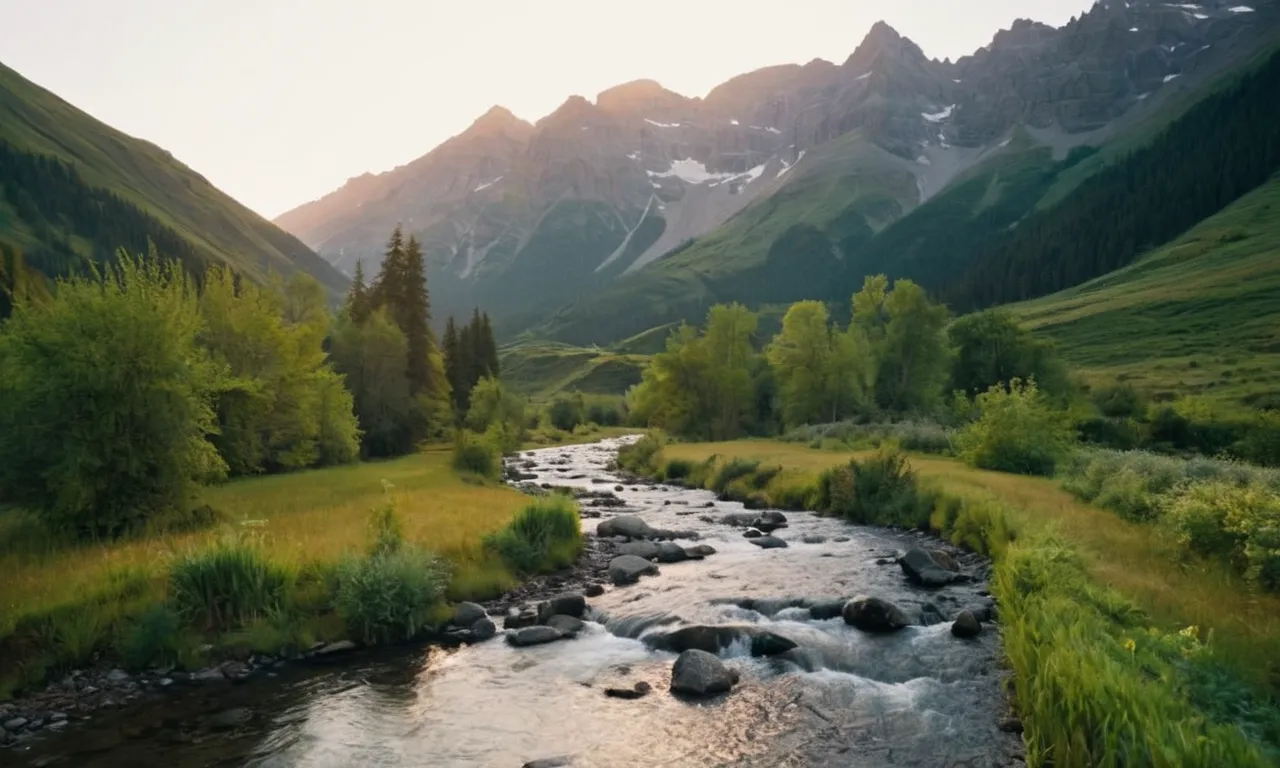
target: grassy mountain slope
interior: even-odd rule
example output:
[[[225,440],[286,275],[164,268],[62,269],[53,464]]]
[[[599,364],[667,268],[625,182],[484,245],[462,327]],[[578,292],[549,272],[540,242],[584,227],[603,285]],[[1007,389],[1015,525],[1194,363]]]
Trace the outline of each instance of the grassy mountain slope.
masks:
[[[621,395],[638,382],[648,358],[643,355],[618,353],[548,342],[538,342],[513,345],[502,349],[500,359],[503,382],[515,392],[537,400],[546,400],[561,392],[580,392],[584,394]]]
[[[143,211],[191,245],[204,258],[226,263],[260,281],[272,273],[288,274],[298,270],[307,271],[334,293],[344,289],[347,279],[298,240],[227,196],[164,150],[109,127],[0,64],[0,140],[23,152],[54,157],[71,164],[84,186],[108,191]],[[12,206],[0,204],[0,237],[14,246],[27,247],[38,244],[39,236]],[[72,241],[77,251],[89,256],[86,246]]]
[[[1260,407],[1280,407],[1280,177],[1276,177],[1175,240],[1128,266],[1077,287],[1012,307],[1031,328],[1056,340],[1063,355],[1085,378],[1104,383],[1119,378],[1158,395],[1202,394],[1218,400]]]

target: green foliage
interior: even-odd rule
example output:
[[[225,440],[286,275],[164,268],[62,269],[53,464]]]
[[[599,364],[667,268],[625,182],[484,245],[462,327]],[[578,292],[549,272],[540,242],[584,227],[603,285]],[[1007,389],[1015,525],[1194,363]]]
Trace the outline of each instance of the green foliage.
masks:
[[[155,259],[135,259],[122,254],[118,266],[58,282],[55,299],[41,304],[21,304],[0,330],[0,475],[0,497],[41,512],[53,527],[85,536],[112,536],[192,505],[197,483],[219,477],[226,468],[205,436],[215,429],[211,401],[216,369],[194,342],[201,325],[194,294],[183,274]]]
[[[862,423],[848,421],[799,427],[784,434],[781,439],[788,442],[804,443],[816,448],[831,449],[844,451],[895,446],[905,451],[949,455],[954,452],[954,436],[951,430],[935,422],[907,420],[907,421]]]
[[[1241,485],[1221,482],[1207,482],[1193,485],[1174,497],[1168,505],[1167,518],[1184,546],[1197,555],[1222,559],[1238,567],[1250,580],[1267,590],[1280,591],[1280,492],[1258,484]]]
[[[117,642],[117,649],[126,666],[132,669],[143,669],[154,663],[176,664],[181,646],[181,617],[169,607],[164,605],[153,605],[124,628]]]
[[[646,435],[639,440],[619,449],[617,461],[620,468],[637,475],[646,475],[656,471],[663,444],[661,439],[653,435]]]
[[[252,533],[228,533],[208,547],[190,550],[175,557],[170,569],[170,596],[175,609],[187,622],[206,630],[223,630],[236,628],[256,619],[270,616],[284,609],[288,591],[293,581],[293,573],[271,561]]]
[[[825,305],[815,301],[805,301],[792,305],[783,320],[782,330],[768,347],[768,359],[773,368],[784,422],[789,425],[835,421],[866,410],[871,403],[878,361],[863,330],[852,326],[846,331],[830,326]]]
[[[1065,367],[1057,357],[1051,343],[1036,338],[1018,323],[1014,316],[1005,310],[990,310],[959,318],[949,326],[947,333],[954,355],[948,387],[952,391],[960,391],[971,397],[975,397],[997,385],[1007,386],[1014,380],[1035,380],[1046,394],[1061,395],[1066,392],[1068,385]]]
[[[521,510],[505,528],[484,538],[486,547],[496,552],[513,571],[523,575],[554,571],[572,565],[583,547],[578,505],[566,496],[552,495],[533,502]]]
[[[927,526],[933,508],[934,493],[922,488],[905,455],[886,449],[863,461],[853,460],[847,465],[826,470],[819,477],[814,501],[819,510],[826,514],[835,514],[858,524],[895,525],[914,528]]]
[[[565,431],[571,431],[586,421],[585,405],[581,395],[572,396],[562,395],[554,400],[548,408],[548,417],[555,428]]]
[[[404,362],[407,352],[407,343],[403,334],[383,311],[374,311],[363,324],[346,318],[340,319],[334,334],[331,353],[335,368],[344,376],[346,385],[353,398],[355,413],[363,432],[362,451],[368,457],[382,457],[406,453],[414,447],[415,424],[421,417],[418,405],[410,393]]]
[[[735,458],[718,469],[709,485],[710,489],[723,496],[734,481],[754,474],[759,467],[760,462]]]
[[[441,558],[403,541],[402,526],[390,502],[372,512],[370,516],[368,554],[363,557],[346,559],[338,568],[336,575],[338,586],[334,603],[350,634],[361,641],[370,644],[398,642],[414,638],[429,624],[434,609],[439,605],[449,584],[449,567]]]
[[[482,433],[504,453],[516,451],[523,441],[525,428],[525,408],[523,399],[506,391],[497,379],[484,378],[472,389],[470,400],[470,409],[467,413],[466,424],[472,430]]]
[[[662,475],[664,480],[671,481],[679,481],[690,477],[694,470],[694,463],[688,460],[672,459],[664,464]]]
[[[957,439],[963,457],[971,466],[1023,474],[1052,475],[1057,464],[1069,453],[1074,436],[1065,415],[1048,404],[1034,381],[1023,382],[1014,378],[1007,387],[995,385],[976,399],[981,417],[962,431]]]
[[[949,316],[946,307],[930,300],[921,287],[910,280],[898,279],[889,290],[887,279],[882,275],[867,277],[861,291],[852,298],[853,316],[851,327],[860,329],[869,341],[877,362],[875,378],[875,398],[880,407],[899,412],[928,410],[941,402],[943,385],[948,375],[949,359],[945,330]]]
[[[453,453],[453,466],[456,471],[475,475],[494,481],[500,479],[502,470],[502,453],[498,445],[487,436],[481,436],[461,429],[456,432]]]
[[[452,316],[447,321],[443,344],[446,377],[450,384],[454,407],[459,414],[466,414],[470,408],[472,391],[478,382],[486,378],[497,379],[500,371],[498,352],[489,316],[476,309],[469,323],[459,330]]]

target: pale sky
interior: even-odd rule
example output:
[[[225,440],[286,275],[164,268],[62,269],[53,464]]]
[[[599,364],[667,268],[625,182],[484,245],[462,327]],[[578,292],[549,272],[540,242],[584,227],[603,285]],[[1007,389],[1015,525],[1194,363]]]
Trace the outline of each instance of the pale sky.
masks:
[[[270,218],[335,189],[350,177],[407,163],[461,130],[495,103],[532,122],[552,111],[572,93],[593,98],[608,86],[649,77],[682,94],[700,97],[727,78],[767,65],[806,62],[816,57],[842,63],[876,20],[884,19],[934,58],[958,58],[989,42],[995,31],[1024,16],[1058,26],[1093,4],[1091,0],[791,0],[765,3],[752,0],[457,0],[0,0],[0,61],[113,127],[160,145],[246,205]]]

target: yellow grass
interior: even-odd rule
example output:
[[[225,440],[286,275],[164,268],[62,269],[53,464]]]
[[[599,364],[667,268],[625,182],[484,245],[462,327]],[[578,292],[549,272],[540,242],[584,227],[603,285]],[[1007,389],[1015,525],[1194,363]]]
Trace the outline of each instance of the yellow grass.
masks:
[[[368,514],[388,497],[395,501],[407,539],[441,553],[456,565],[455,582],[469,586],[510,587],[511,578],[501,566],[483,558],[479,543],[484,534],[500,529],[527,500],[522,494],[502,486],[465,484],[451,469],[448,449],[437,449],[394,460],[237,481],[206,490],[205,501],[236,523],[260,520],[266,546],[273,559],[297,566],[334,560],[365,545]],[[0,595],[0,630],[10,628],[21,615],[83,600],[118,570],[141,571],[160,578],[172,553],[205,543],[219,534],[217,530],[116,543],[85,546],[48,553],[7,553],[0,556]],[[392,484],[384,493],[382,480]]]
[[[1075,544],[1094,580],[1121,592],[1158,622],[1170,627],[1198,626],[1213,633],[1226,658],[1246,665],[1280,656],[1280,597],[1255,592],[1229,572],[1213,563],[1187,563],[1176,544],[1158,526],[1130,523],[1105,510],[1081,502],[1050,479],[1006,474],[974,469],[951,459],[912,455],[910,463],[922,478],[939,483],[945,490],[958,494],[990,494],[1009,504],[1020,530],[1048,530]],[[669,445],[663,450],[666,458],[702,461],[711,456],[748,459],[781,466],[799,479],[813,479],[820,471],[870,453],[817,451],[798,444],[749,440],[737,442]]]

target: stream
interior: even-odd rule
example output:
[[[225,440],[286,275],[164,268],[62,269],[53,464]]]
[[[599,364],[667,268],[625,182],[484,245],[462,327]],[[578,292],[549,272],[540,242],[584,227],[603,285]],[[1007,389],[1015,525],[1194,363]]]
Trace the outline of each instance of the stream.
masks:
[[[513,648],[500,637],[470,646],[379,649],[289,665],[239,684],[187,685],[157,695],[0,753],[4,765],[194,768],[212,766],[294,767],[401,766],[520,767],[529,761],[566,757],[575,768],[618,766],[1017,766],[1022,742],[997,726],[1006,713],[998,633],[990,624],[973,640],[952,637],[950,621],[921,626],[921,608],[932,603],[948,620],[963,608],[988,603],[981,579],[932,591],[912,587],[894,560],[896,554],[929,542],[916,534],[857,526],[804,513],[787,513],[788,526],[773,533],[789,547],[763,550],[743,538],[743,528],[714,521],[721,515],[745,512],[741,504],[717,501],[711,492],[640,483],[621,486],[622,508],[584,507],[584,514],[638,515],[655,528],[688,531],[717,552],[701,560],[660,565],[660,573],[589,599],[591,621],[577,638],[526,648]],[[729,694],[701,701],[684,700],[667,691],[676,654],[653,649],[646,640],[690,624],[752,626],[773,632],[798,646],[777,656],[752,658],[748,642],[732,642],[718,654],[742,679]],[[608,470],[623,438],[588,445],[549,448],[520,455],[518,462],[541,483],[609,493],[623,481]],[[849,598],[863,593],[896,603],[916,624],[891,634],[868,634],[847,625],[841,617],[816,620],[798,599]],[[604,688],[632,686],[644,680],[654,691],[636,701],[605,697]],[[242,708],[252,715],[226,729],[203,728],[219,713]],[[981,574],[982,562],[971,556],[960,561],[970,573]],[[583,519],[584,531],[594,533],[598,519]]]

